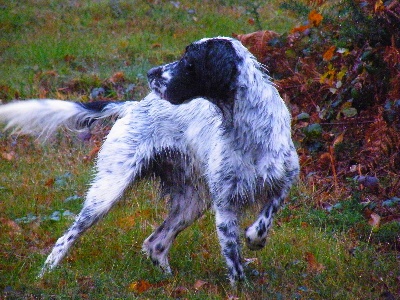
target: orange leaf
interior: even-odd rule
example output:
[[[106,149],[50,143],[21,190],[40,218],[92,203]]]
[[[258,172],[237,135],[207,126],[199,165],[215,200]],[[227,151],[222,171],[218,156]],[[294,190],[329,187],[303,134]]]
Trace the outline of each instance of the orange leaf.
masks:
[[[133,227],[136,223],[136,217],[134,216],[126,216],[128,217],[121,218],[116,221],[117,224],[119,228],[125,229],[129,229]]]
[[[320,272],[324,270],[325,268],[325,266],[317,262],[317,261],[313,253],[309,252],[306,252],[305,257],[306,262],[307,260],[308,266],[308,270],[312,272]]]
[[[125,81],[125,74],[122,72],[118,72],[114,73],[108,80],[112,83],[115,84],[120,83]]]
[[[255,24],[255,20],[253,18],[249,18],[247,22],[249,23],[247,24],[254,25]]]
[[[334,147],[339,144],[343,142],[344,135],[345,131],[343,131],[340,135],[336,137],[333,143],[333,147]]]
[[[309,14],[308,19],[313,26],[319,26],[323,19],[323,16],[314,10],[312,10]]]
[[[55,179],[53,178],[49,178],[45,183],[44,185],[47,187],[49,187],[53,186],[54,182],[55,184]]]
[[[323,55],[323,60],[326,61],[330,61],[332,58],[334,54],[334,52],[336,48],[335,46],[331,46]]]
[[[374,11],[376,12],[380,12],[384,10],[385,8],[384,4],[382,0],[377,0],[375,3],[374,7]]]
[[[139,294],[144,292],[151,288],[151,284],[148,281],[144,280],[140,280],[133,282],[128,286],[128,290],[132,292],[139,293]]]
[[[303,32],[310,28],[310,25],[304,25],[296,27],[291,30],[291,33],[302,32]]]
[[[2,154],[1,152],[1,157],[6,160],[10,161],[14,159],[15,153],[13,152],[3,152]]]

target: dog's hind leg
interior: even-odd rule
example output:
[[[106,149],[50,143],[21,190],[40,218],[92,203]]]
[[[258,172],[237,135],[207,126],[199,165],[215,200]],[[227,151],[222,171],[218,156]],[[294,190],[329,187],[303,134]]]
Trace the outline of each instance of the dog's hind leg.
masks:
[[[88,193],[83,208],[76,218],[74,223],[72,225],[57,241],[52,251],[45,262],[44,266],[40,273],[39,277],[42,277],[46,271],[54,268],[66,254],[75,241],[89,228],[106,214],[117,201],[120,197],[121,193],[130,182],[128,178],[123,179],[118,178],[118,174],[114,174],[111,176],[103,177],[95,180]]]
[[[179,233],[190,225],[203,214],[208,207],[208,203],[201,198],[197,190],[192,185],[187,185],[179,192],[175,192],[171,193],[169,216],[165,220],[143,243],[143,251],[147,254],[154,264],[158,266],[166,273],[171,273],[171,271],[168,260],[168,252],[174,240]]]
[[[100,151],[96,167],[97,173],[95,178],[88,192],[82,209],[69,229],[57,241],[52,251],[45,262],[44,266],[39,275],[40,278],[48,270],[54,268],[67,253],[69,249],[80,236],[95,223],[105,215],[120,198],[131,182],[139,175],[147,160],[145,155],[149,155],[148,149],[144,143],[135,148],[133,144],[129,144],[128,139],[123,139],[119,138],[121,132],[127,129],[127,122],[120,122],[124,119],[120,119],[114,126],[106,140],[101,151]],[[127,137],[128,133],[121,135]]]

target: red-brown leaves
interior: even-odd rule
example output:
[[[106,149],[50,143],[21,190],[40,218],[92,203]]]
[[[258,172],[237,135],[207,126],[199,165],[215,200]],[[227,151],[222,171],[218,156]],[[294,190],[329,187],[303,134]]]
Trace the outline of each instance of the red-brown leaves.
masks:
[[[332,58],[334,54],[334,52],[336,49],[336,47],[335,46],[331,46],[323,55],[323,60],[326,61],[330,61]]]
[[[264,58],[269,51],[269,47],[268,42],[272,39],[278,36],[278,34],[272,31],[266,30],[264,31],[258,31],[253,33],[238,35],[234,34],[233,36],[239,40],[249,48],[249,49],[256,58],[260,60]]]
[[[133,281],[128,287],[128,290],[135,293],[140,294],[150,289],[152,286],[148,281],[144,280]]]
[[[304,259],[305,259],[307,263],[307,267],[308,271],[314,273],[318,273],[322,272],[325,268],[325,266],[318,262],[314,254],[310,252],[306,252],[305,255]]]

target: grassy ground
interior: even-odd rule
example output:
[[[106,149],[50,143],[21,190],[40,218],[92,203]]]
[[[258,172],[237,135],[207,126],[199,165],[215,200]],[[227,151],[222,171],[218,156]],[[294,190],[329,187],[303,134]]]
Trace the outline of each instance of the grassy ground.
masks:
[[[46,147],[28,138],[1,135],[0,141],[0,298],[21,299],[79,299],[83,298],[106,299],[114,298],[167,299],[172,298],[209,299],[392,299],[399,291],[399,253],[394,250],[390,228],[384,233],[374,231],[367,223],[356,193],[349,199],[334,194],[337,204],[329,213],[318,205],[320,194],[299,181],[278,217],[266,248],[259,252],[243,251],[248,264],[248,282],[233,290],[228,284],[211,213],[206,215],[190,229],[180,235],[171,251],[170,259],[174,276],[166,277],[141,254],[141,243],[163,219],[166,212],[163,200],[157,201],[153,182],[143,182],[134,187],[107,217],[80,239],[58,269],[41,280],[35,278],[55,241],[70,224],[74,214],[78,213],[90,178],[93,160],[90,154],[97,144],[93,141],[83,142],[75,137],[58,137]],[[150,67],[178,58],[187,43],[203,37],[256,31],[254,20],[256,16],[244,1],[207,1],[192,3],[188,1],[61,1],[32,1],[9,1],[0,6],[0,98],[4,103],[16,97],[25,98],[46,97],[87,101],[92,88],[107,86],[107,97],[121,98],[140,98],[147,93],[146,72]],[[274,3],[258,9],[262,28],[285,32],[294,24]],[[252,220],[249,216],[242,221],[245,227]]]

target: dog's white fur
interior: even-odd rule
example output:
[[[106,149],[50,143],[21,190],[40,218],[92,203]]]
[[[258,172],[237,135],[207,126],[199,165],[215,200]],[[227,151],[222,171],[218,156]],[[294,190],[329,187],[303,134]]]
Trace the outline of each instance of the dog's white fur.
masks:
[[[94,178],[81,211],[72,225],[58,241],[46,261],[40,275],[57,265],[77,238],[108,212],[121,197],[126,188],[133,182],[150,174],[160,176],[162,193],[170,195],[170,213],[162,225],[144,241],[143,248],[152,261],[167,272],[171,272],[167,257],[170,246],[178,233],[190,225],[211,206],[215,212],[217,231],[231,282],[244,279],[239,240],[239,219],[244,208],[257,202],[264,206],[258,218],[245,232],[247,245],[256,251],[264,246],[274,215],[286,196],[299,171],[298,157],[291,139],[290,116],[287,107],[254,58],[238,41],[228,38],[201,39],[186,51],[210,51],[206,57],[229,55],[220,49],[228,49],[232,65],[226,74],[235,78],[234,87],[227,90],[232,97],[231,101],[219,97],[213,97],[212,86],[210,91],[193,95],[185,101],[172,97],[174,79],[178,78],[185,60],[156,68],[149,72],[150,86],[154,90],[140,102],[113,103],[102,107],[101,111],[87,109],[84,105],[67,101],[47,100],[37,100],[23,101],[0,106],[0,121],[8,123],[8,127],[16,127],[18,132],[48,136],[59,126],[64,125],[77,130],[91,120],[112,116],[118,116],[99,153]],[[206,70],[215,73],[224,81],[224,70]],[[196,74],[196,81],[204,80],[199,70]]]

